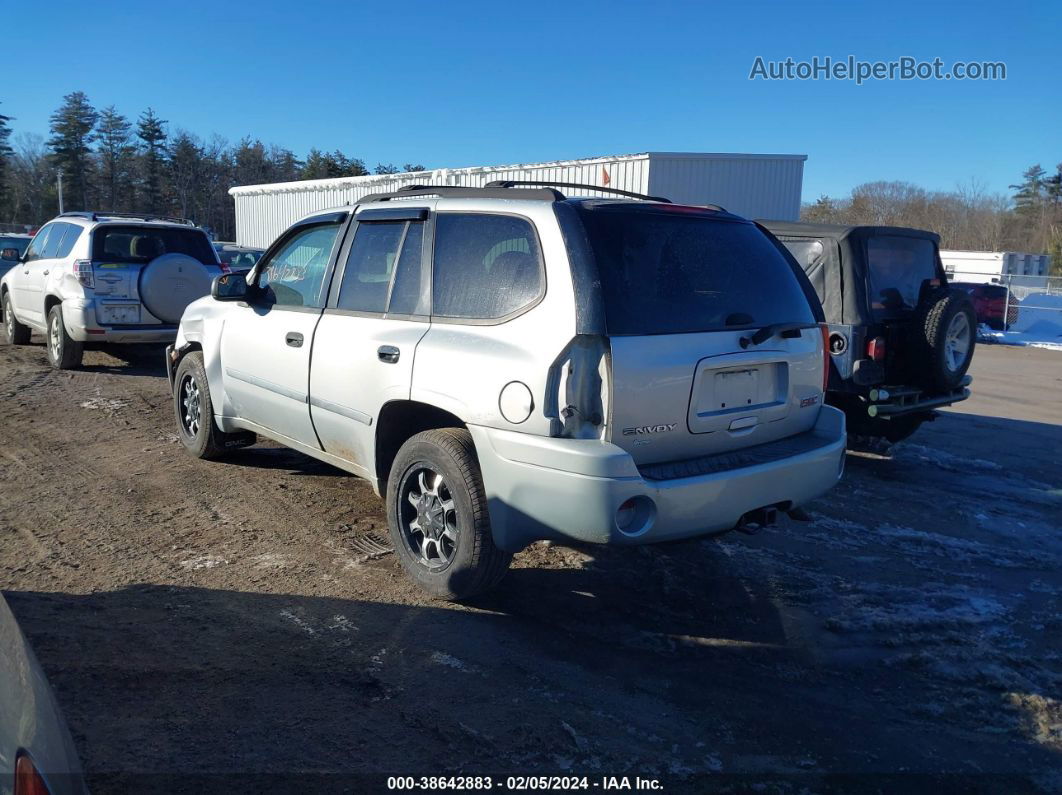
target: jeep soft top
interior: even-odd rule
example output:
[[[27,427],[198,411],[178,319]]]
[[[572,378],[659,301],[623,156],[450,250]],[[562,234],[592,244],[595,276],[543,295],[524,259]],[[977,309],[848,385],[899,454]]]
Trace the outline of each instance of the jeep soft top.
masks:
[[[828,400],[846,411],[852,433],[897,441],[910,435],[924,421],[933,417],[933,409],[968,398],[970,377],[966,375],[975,345],[976,316],[966,293],[949,289],[939,254],[939,236],[931,231],[897,226],[816,224],[765,220],[761,223],[784,244],[805,272],[820,301],[830,332],[831,367]]]

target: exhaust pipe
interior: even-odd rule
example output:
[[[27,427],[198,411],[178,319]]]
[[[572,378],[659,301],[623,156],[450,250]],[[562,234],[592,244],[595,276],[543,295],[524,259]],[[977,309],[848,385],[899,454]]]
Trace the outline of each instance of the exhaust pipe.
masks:
[[[777,522],[778,510],[776,506],[765,506],[748,512],[741,517],[736,525],[735,529],[746,534],[753,535],[763,528],[775,525]]]

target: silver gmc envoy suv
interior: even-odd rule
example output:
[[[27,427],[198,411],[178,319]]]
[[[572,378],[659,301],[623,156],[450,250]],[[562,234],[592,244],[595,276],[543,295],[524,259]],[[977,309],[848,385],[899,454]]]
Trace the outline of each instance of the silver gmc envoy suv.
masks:
[[[32,329],[46,334],[48,361],[61,370],[80,366],[85,343],[157,343],[173,341],[183,310],[192,301],[208,294],[214,278],[225,271],[205,232],[186,220],[138,214],[67,212],[42,227],[22,255],[0,281],[0,303],[9,344],[28,345]]]
[[[188,306],[167,357],[180,439],[195,456],[212,458],[264,436],[367,479],[385,499],[390,533],[402,566],[426,591],[450,599],[468,598],[497,584],[516,552],[537,539],[635,545],[691,537],[770,520],[777,510],[790,511],[830,489],[842,474],[845,439],[844,414],[823,404],[825,352],[821,310],[799,265],[765,229],[716,207],[677,206],[663,199],[584,185],[501,182],[478,188],[420,186],[366,197],[352,206],[314,213],[285,231],[250,272],[217,277],[210,296]],[[557,187],[616,194],[625,198],[566,198]]]

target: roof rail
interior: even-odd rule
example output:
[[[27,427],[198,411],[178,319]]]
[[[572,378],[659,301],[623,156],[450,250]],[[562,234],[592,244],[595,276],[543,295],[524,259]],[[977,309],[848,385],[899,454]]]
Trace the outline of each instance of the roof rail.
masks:
[[[487,183],[486,188],[512,188],[518,186],[550,186],[562,188],[574,188],[612,194],[656,202],[671,203],[670,199],[619,189],[579,183],[524,180],[498,180]]]
[[[192,226],[197,226],[193,221],[177,217],[143,213],[104,212],[98,211],[69,211],[60,214],[60,217],[78,217],[85,218],[94,222],[105,218],[126,219],[133,219],[145,221],[161,221]]]
[[[395,191],[366,195],[352,204],[358,204],[387,201],[418,196],[455,196],[473,198],[492,198],[554,201],[563,201],[566,197],[558,191],[550,188],[540,189],[522,189],[516,190],[506,187],[499,187],[492,184],[484,187],[429,185],[413,185],[405,186]]]

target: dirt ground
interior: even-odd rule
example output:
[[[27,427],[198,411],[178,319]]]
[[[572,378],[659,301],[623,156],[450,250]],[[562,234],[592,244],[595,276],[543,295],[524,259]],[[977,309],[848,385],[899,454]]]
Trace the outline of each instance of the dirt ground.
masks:
[[[193,461],[177,444],[160,351],[88,353],[82,372],[54,373],[38,345],[0,348],[0,585],[56,690],[94,792],[382,789],[385,775],[568,773],[589,776],[592,790],[605,775],[656,777],[668,792],[753,788],[759,791],[1059,791],[1062,777],[1062,353],[982,345],[973,365],[975,397],[884,457],[849,454],[844,482],[810,507],[813,522],[787,522],[764,532],[635,549],[534,547],[520,554],[498,593],[466,607],[429,601],[417,594],[379,543],[387,538],[381,506],[366,484],[296,453],[262,443],[218,464]]]

